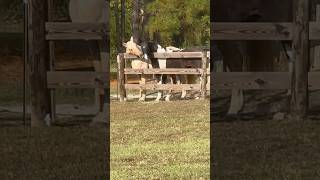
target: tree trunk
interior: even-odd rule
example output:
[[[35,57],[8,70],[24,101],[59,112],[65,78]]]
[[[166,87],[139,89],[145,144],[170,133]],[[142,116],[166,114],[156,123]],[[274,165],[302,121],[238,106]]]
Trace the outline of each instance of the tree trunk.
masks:
[[[122,43],[120,44],[125,43],[126,39],[125,38],[125,26],[126,28],[125,23],[125,13],[126,15],[125,11],[126,7],[125,2],[125,0],[121,0],[121,41]],[[123,48],[124,50],[124,47]]]
[[[141,0],[134,0],[132,1],[133,9],[132,24],[132,28],[133,40],[135,43],[140,44],[141,42],[142,31],[141,27],[140,27],[142,23],[141,22],[140,9],[141,11]]]
[[[29,51],[29,61],[28,65],[29,73],[29,77],[31,93],[31,126],[36,127],[45,126],[44,117],[49,113],[50,109],[50,99],[49,92],[47,88],[47,78],[46,73],[49,68],[49,64],[47,56],[48,50],[48,46],[46,42],[45,35],[45,23],[47,19],[47,11],[46,13],[47,5],[47,1],[41,0],[29,0],[28,13],[28,35],[29,43],[28,41]]]
[[[121,51],[121,47],[122,41],[121,43],[122,38],[121,40],[122,36],[121,38],[122,34],[117,32],[122,32],[122,26],[121,26],[122,24],[120,23],[119,12],[119,1],[117,0],[115,2],[115,13],[116,29],[116,43],[117,53],[120,53]]]

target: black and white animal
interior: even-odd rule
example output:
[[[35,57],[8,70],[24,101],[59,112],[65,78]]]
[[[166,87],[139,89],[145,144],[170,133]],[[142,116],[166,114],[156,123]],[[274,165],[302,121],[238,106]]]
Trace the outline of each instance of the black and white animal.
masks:
[[[253,72],[256,71],[273,71],[274,67],[273,60],[280,57],[280,53],[286,53],[287,62],[292,69],[293,60],[291,51],[290,43],[279,41],[218,41],[210,43],[212,44],[216,43],[217,49],[221,52],[225,71],[232,71],[236,72],[249,71]],[[230,0],[216,0],[212,2],[214,8],[211,22],[288,22],[292,21],[292,0],[270,0],[266,1],[262,0],[240,0],[236,1]],[[228,114],[238,114],[242,109],[244,105],[244,95],[242,89],[232,89],[232,96]],[[284,8],[289,7],[291,8]]]
[[[201,68],[201,60],[197,61],[195,60],[191,60],[171,59],[167,61],[166,59],[157,59],[153,58],[152,54],[156,52],[160,53],[169,52],[185,51],[185,52],[193,50],[194,51],[200,51],[197,49],[185,49],[183,50],[175,47],[169,46],[171,47],[162,48],[158,43],[152,42],[142,42],[140,46],[133,42],[133,37],[132,39],[123,45],[126,47],[126,53],[132,54],[137,56],[141,58],[133,60],[131,65],[133,69],[152,68],[158,68],[162,69],[169,68]],[[192,83],[189,81],[193,81],[198,79],[198,77],[194,75],[162,75],[164,74],[156,76],[158,84],[170,83],[175,83],[179,84],[186,83]],[[140,101],[144,101],[146,93],[144,90],[140,90]],[[166,101],[169,101],[172,94],[170,90],[165,97]],[[162,98],[162,94],[160,90],[156,99],[157,102]],[[140,77],[141,79],[140,83],[142,84],[146,83],[145,77]],[[185,98],[187,93],[186,91],[182,91],[181,98]]]

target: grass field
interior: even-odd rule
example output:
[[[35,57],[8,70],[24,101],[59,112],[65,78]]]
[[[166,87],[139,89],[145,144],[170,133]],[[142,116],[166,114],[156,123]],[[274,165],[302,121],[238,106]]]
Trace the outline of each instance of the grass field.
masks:
[[[209,157],[210,159],[209,148],[209,101],[194,100],[190,101],[162,102],[157,104],[132,102],[124,103],[112,102],[111,107],[111,175],[112,179],[209,179],[210,166]]]
[[[212,124],[212,137],[213,177],[217,180],[298,180],[311,180],[320,179],[320,121],[316,121],[308,120],[304,122],[289,121],[287,120],[279,121],[264,119],[249,121],[221,122]]]
[[[107,176],[107,170],[106,131],[106,127],[97,127],[91,128],[84,126],[77,126],[73,127],[55,127],[40,129],[32,129],[20,127],[0,128],[0,154],[1,158],[0,165],[0,179],[7,180],[58,180],[103,179]]]

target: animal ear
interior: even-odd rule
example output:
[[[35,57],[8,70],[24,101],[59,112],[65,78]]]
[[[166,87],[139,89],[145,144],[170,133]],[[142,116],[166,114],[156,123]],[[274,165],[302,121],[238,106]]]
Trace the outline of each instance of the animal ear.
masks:
[[[125,43],[121,44],[125,47],[127,47],[127,43]]]
[[[130,41],[134,42],[133,41],[133,36],[131,36]]]

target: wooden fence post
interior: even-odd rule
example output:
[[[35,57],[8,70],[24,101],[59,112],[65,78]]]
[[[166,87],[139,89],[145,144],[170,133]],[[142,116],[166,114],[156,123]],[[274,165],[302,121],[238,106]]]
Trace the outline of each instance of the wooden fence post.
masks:
[[[308,108],[308,76],[309,54],[309,0],[294,0],[294,10],[295,16],[294,14],[293,31],[293,39],[292,44],[293,52],[293,56],[295,60],[294,67],[292,74],[292,86],[291,109],[291,114],[293,119],[298,120],[302,120],[306,117]]]
[[[120,92],[120,102],[122,102],[126,99],[123,99],[126,97],[125,82],[124,67],[125,69],[125,61],[124,54],[122,53],[117,56],[118,66],[118,86],[119,86],[118,88]]]
[[[320,46],[318,45],[317,44],[314,48],[314,53],[313,51],[314,55],[313,62],[311,70],[313,71],[317,71],[320,70]],[[320,22],[320,7],[319,3],[316,7],[316,21],[319,22]]]
[[[208,52],[204,51],[202,53],[202,65],[201,82],[201,98],[204,99],[205,99],[207,92],[206,94],[207,88],[207,72],[208,60],[207,53]]]
[[[56,120],[56,102],[55,93],[55,89],[50,89],[50,103],[51,101],[50,107],[51,117],[51,121],[53,124]],[[49,52],[49,57],[50,71],[55,71],[54,63],[55,61],[55,42],[53,41],[49,41],[49,49],[48,54]],[[49,22],[54,21],[54,1],[52,0],[48,0],[48,20]]]
[[[28,13],[28,49],[29,63],[28,63],[30,83],[31,95],[31,126],[36,127],[45,126],[44,118],[50,111],[50,95],[49,91],[47,87],[47,71],[49,68],[48,56],[47,51],[48,45],[46,41],[45,34],[45,25],[47,14],[47,1],[43,0],[29,0]]]

